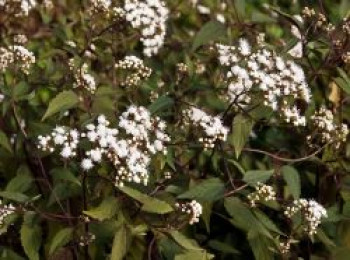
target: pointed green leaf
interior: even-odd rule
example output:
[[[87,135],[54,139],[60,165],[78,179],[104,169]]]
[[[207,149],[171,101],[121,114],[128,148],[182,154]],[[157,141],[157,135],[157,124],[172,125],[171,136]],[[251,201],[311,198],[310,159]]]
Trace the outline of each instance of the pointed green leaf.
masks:
[[[88,216],[92,217],[92,218],[100,220],[100,221],[111,218],[114,216],[117,211],[118,207],[118,205],[117,201],[115,197],[109,197],[105,199],[104,199],[100,205],[94,208],[84,211],[82,212]]]
[[[123,223],[118,229],[115,234],[112,247],[111,258],[109,259],[114,260],[123,260],[127,252],[127,250],[128,240],[129,240],[126,226]]]
[[[74,107],[78,104],[79,100],[78,96],[72,91],[64,91],[60,93],[54,98],[53,98],[49,104],[48,108],[42,118],[42,122],[43,121],[49,117],[59,112],[65,111]]]
[[[190,250],[200,250],[198,251],[204,250],[200,247],[199,247],[196,241],[188,238],[184,235],[178,231],[172,231],[169,233],[174,240],[175,241],[182,247],[185,249]]]
[[[197,34],[194,39],[192,47],[192,51],[194,51],[201,46],[207,44],[211,41],[215,41],[226,36],[226,30],[225,26],[221,23],[216,21],[209,21],[209,22],[205,24]]]
[[[241,152],[248,140],[254,124],[252,120],[251,119],[240,114],[234,118],[234,119],[232,127],[232,133],[230,137],[230,143],[234,146],[235,152],[237,158],[240,156]]]
[[[58,231],[53,238],[49,248],[49,255],[52,255],[55,251],[64,246],[72,239],[73,231],[73,229],[71,228],[65,228]]]
[[[282,174],[284,179],[286,182],[291,193],[295,199],[298,199],[300,197],[301,189],[300,177],[299,174],[295,168],[290,166],[283,166],[281,169]]]
[[[30,260],[39,260],[39,251],[41,244],[41,229],[39,225],[31,225],[24,222],[22,225],[20,232],[21,241],[24,251]]]
[[[0,146],[1,146],[8,151],[8,152],[13,153],[11,146],[11,145],[8,138],[4,132],[0,130]]]
[[[161,214],[165,214],[170,212],[174,210],[173,209],[169,204],[164,201],[151,197],[138,191],[128,187],[125,186],[120,188],[120,190],[129,196],[143,204],[142,209],[144,211],[152,213]]]
[[[225,186],[223,182],[220,179],[216,178],[211,178],[205,180],[189,189],[188,191],[178,196],[178,198],[183,199],[195,199],[205,201],[215,201],[223,197],[224,196]]]

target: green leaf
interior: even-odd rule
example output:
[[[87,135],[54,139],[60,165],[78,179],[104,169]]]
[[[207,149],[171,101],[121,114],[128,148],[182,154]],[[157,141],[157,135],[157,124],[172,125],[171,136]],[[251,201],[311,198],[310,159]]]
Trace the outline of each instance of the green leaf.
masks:
[[[214,21],[209,21],[202,27],[195,37],[193,43],[192,47],[192,51],[194,51],[201,46],[207,44],[212,41],[215,41],[226,36],[226,27],[222,24],[220,22]]]
[[[21,227],[20,234],[21,241],[24,251],[30,260],[39,260],[39,251],[41,244],[41,229],[39,225],[32,225],[24,222]]]
[[[11,145],[8,138],[4,132],[0,130],[0,146],[7,150],[8,152],[13,153],[11,146]]]
[[[148,107],[149,111],[153,114],[160,111],[164,110],[166,108],[170,107],[174,104],[174,100],[171,98],[165,95],[163,95],[156,100]]]
[[[254,213],[256,217],[268,230],[272,231],[281,235],[283,235],[283,234],[279,228],[276,225],[266,214],[261,211],[255,208]]]
[[[241,253],[230,244],[232,243],[228,244],[217,240],[210,240],[208,243],[208,245],[209,247],[218,251],[221,253],[238,254],[240,254]]]
[[[49,248],[49,255],[52,255],[55,251],[64,246],[72,239],[73,231],[73,229],[71,228],[65,228],[58,231],[53,238]]]
[[[195,250],[199,251],[204,250],[200,247],[199,247],[196,241],[188,238],[184,235],[178,231],[171,231],[169,233],[174,240],[175,241],[182,247],[185,249],[190,250]]]
[[[274,259],[274,253],[269,249],[273,246],[272,241],[267,238],[263,236],[259,235],[259,233],[253,230],[249,232],[248,236],[248,240],[251,248],[255,257],[255,259],[264,260],[269,260]]]
[[[17,175],[7,184],[5,191],[10,192],[16,192],[21,193],[25,192],[30,189],[33,182],[33,179],[31,175],[30,176],[30,171],[26,165],[21,165],[17,171]]]
[[[123,260],[127,252],[127,248],[129,237],[127,232],[127,228],[123,223],[118,229],[115,234],[113,242],[111,256],[111,260]]]
[[[243,181],[249,184],[253,184],[253,185],[259,182],[265,182],[273,175],[274,171],[275,170],[250,170],[252,171],[247,171],[245,175],[244,176]]]
[[[187,253],[177,255],[175,256],[175,260],[190,260],[188,259],[195,260],[209,260],[214,258],[214,255],[210,254],[207,252],[203,250],[202,252],[191,251],[185,252]]]
[[[57,180],[62,180],[74,183],[80,186],[81,186],[81,182],[79,180],[69,169],[63,168],[55,168],[50,171],[50,173],[56,181]]]
[[[232,127],[232,133],[230,137],[230,143],[234,146],[235,152],[237,158],[240,156],[241,152],[249,138],[249,136],[252,130],[254,124],[252,120],[249,118],[239,114],[234,119]]]
[[[200,183],[195,185],[186,192],[178,196],[178,198],[183,199],[195,199],[203,201],[215,201],[223,197],[224,196],[225,186],[223,182],[220,179],[216,178],[212,178],[204,180]]]
[[[250,231],[252,229],[268,237],[272,237],[270,233],[265,227],[258,219],[253,213],[251,209],[249,208],[244,204],[237,198],[233,197],[230,197],[225,199],[224,204],[225,208],[229,214],[232,218],[232,219],[231,223],[238,228],[242,229],[246,232]]]
[[[112,218],[116,213],[118,208],[118,204],[116,198],[114,197],[109,197],[105,199],[104,199],[100,205],[94,208],[84,211],[82,212],[88,216],[98,220],[102,221],[106,219]]]
[[[300,177],[299,174],[295,168],[290,166],[283,166],[281,169],[282,174],[284,179],[286,182],[291,193],[295,199],[298,199],[300,197],[301,189]]]
[[[21,193],[17,192],[2,191],[1,193],[0,191],[0,197],[1,197],[18,202],[23,203],[29,201],[30,198],[27,196]]]
[[[42,122],[43,121],[47,118],[59,112],[65,111],[74,107],[79,103],[79,99],[77,95],[72,91],[63,91],[50,101],[48,108],[42,118]]]
[[[338,87],[339,86],[342,89],[348,94],[350,94],[350,84],[343,79],[344,78],[336,77],[338,78],[334,78],[334,81]]]
[[[138,191],[128,187],[125,186],[120,188],[120,190],[132,198],[138,201],[143,204],[141,210],[152,213],[161,214],[165,214],[173,211],[173,209],[169,204],[164,201],[151,197]]]

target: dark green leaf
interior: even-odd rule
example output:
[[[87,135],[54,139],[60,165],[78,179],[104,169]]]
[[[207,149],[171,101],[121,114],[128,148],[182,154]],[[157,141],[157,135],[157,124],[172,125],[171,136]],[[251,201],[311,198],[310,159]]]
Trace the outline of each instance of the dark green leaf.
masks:
[[[26,254],[30,260],[38,260],[40,259],[39,255],[39,251],[41,244],[41,229],[39,225],[31,225],[27,223],[23,222],[20,232],[21,236],[21,242],[24,250]]]
[[[249,184],[253,184],[253,185],[259,182],[265,183],[273,174],[274,172],[274,170],[253,170],[251,171],[247,171],[245,175],[244,176],[243,181],[244,181]]]
[[[186,192],[178,196],[178,198],[183,199],[195,199],[203,201],[214,201],[219,199],[223,197],[224,195],[225,188],[224,184],[220,179],[216,178],[210,178],[212,179],[207,179],[198,184],[195,185]]]
[[[8,138],[5,133],[0,130],[0,146],[1,146],[7,150],[8,152],[13,153],[11,146],[11,145]]]
[[[128,187],[124,186],[125,187],[120,188],[120,190],[129,196],[143,204],[142,209],[144,211],[152,213],[161,214],[165,214],[170,212],[174,210],[173,209],[169,204],[164,201],[151,197],[138,191]]]
[[[282,174],[284,179],[286,182],[291,193],[295,199],[298,199],[300,197],[301,189],[300,178],[299,174],[296,169],[290,166],[283,166],[281,169]]]
[[[153,114],[157,112],[161,111],[172,106],[174,102],[175,101],[171,98],[165,95],[160,97],[155,101],[148,107],[149,111]]]
[[[115,236],[113,242],[111,256],[111,260],[123,260],[127,252],[127,248],[129,237],[127,228],[123,223],[118,229],[115,234]]]
[[[252,130],[253,126],[253,121],[249,118],[245,117],[242,115],[237,115],[234,119],[232,127],[232,133],[230,139],[230,143],[234,146],[236,157],[238,158],[241,152],[249,138],[249,136]]]

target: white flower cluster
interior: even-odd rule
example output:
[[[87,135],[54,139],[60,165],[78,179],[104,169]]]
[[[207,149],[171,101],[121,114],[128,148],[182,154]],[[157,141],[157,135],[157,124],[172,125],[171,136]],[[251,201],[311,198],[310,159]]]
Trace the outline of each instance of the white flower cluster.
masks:
[[[79,88],[84,89],[91,93],[92,94],[94,94],[96,90],[96,83],[95,79],[92,75],[88,73],[88,64],[84,63],[78,68],[75,67],[73,60],[70,60],[69,65],[69,66],[72,72],[73,70],[74,75],[74,79],[75,81],[73,85],[73,88]]]
[[[258,184],[254,187],[256,191],[248,195],[248,198],[250,202],[251,207],[255,207],[257,201],[275,201],[276,199],[276,193],[273,187],[272,186],[261,183],[256,183]]]
[[[5,218],[11,214],[13,214],[15,210],[15,207],[11,204],[5,205],[0,199],[0,228],[4,223]]]
[[[182,212],[187,214],[191,216],[190,217],[189,224],[192,225],[199,222],[199,217],[201,216],[202,212],[202,208],[201,204],[194,200],[190,201],[192,202],[181,203],[177,203],[176,202],[175,207]]]
[[[90,0],[89,3],[90,4],[89,7],[88,11],[90,15],[101,13],[107,13],[110,11],[111,5],[112,4],[111,0]]]
[[[321,224],[321,219],[327,217],[327,212],[325,208],[314,200],[300,199],[298,200],[294,200],[293,204],[292,205],[287,207],[284,213],[288,218],[290,218],[298,212],[301,212],[303,219],[306,223],[304,227],[304,231],[308,233],[310,236],[316,234],[318,226]]]
[[[96,238],[95,234],[94,234],[90,232],[89,232],[85,234],[80,236],[78,244],[82,247],[87,246],[93,242]]]
[[[185,125],[191,125],[197,128],[204,133],[204,137],[199,138],[199,142],[203,143],[205,149],[209,149],[214,147],[217,140],[226,141],[229,130],[228,128],[224,126],[221,120],[218,116],[211,116],[206,113],[200,109],[192,107],[183,112],[185,119]]]
[[[6,14],[13,15],[16,17],[19,17],[28,16],[28,15],[32,8],[36,7],[36,1],[34,0],[0,0],[0,10],[4,11]]]
[[[96,124],[90,124],[86,125],[86,130],[81,133],[74,129],[72,130],[62,127],[56,127],[50,135],[38,137],[38,148],[45,151],[55,152],[57,146],[60,147],[60,155],[66,159],[76,156],[76,150],[82,137],[90,142],[90,147],[85,152],[85,157],[81,162],[81,166],[83,170],[87,171],[93,168],[96,164],[101,163],[104,158],[112,164],[116,169],[115,184],[122,187],[125,181],[139,183],[147,184],[148,180],[148,168],[151,161],[151,155],[161,152],[166,154],[167,150],[165,143],[171,140],[165,132],[166,124],[157,117],[153,118],[148,110],[143,107],[130,106],[119,118],[118,128],[109,128],[110,122],[102,115],[98,117]]]
[[[35,58],[34,54],[21,45],[15,45],[5,49],[7,48],[0,47],[0,72],[4,72],[8,67],[13,66],[17,66],[17,68],[21,70],[23,73],[28,74],[30,69],[31,65],[35,63]]]
[[[28,41],[28,39],[26,35],[22,34],[17,34],[16,36],[15,34],[13,41],[14,39],[14,43],[18,44],[22,44],[22,45],[27,43]]]
[[[290,251],[292,240],[290,239],[287,240],[279,243],[281,253],[284,254],[286,254],[290,252]]]
[[[349,130],[347,124],[336,124],[334,118],[332,111],[322,106],[310,119],[312,125],[317,129],[316,136],[320,136],[321,142],[323,143],[334,142],[335,148],[339,148],[341,144],[345,142],[348,134],[349,134]],[[306,139],[311,143],[314,137],[310,135]]]
[[[253,50],[248,41],[240,38],[238,46],[228,46],[220,44],[217,45],[218,55],[218,59],[221,65],[229,68],[226,77],[228,84],[228,90],[225,96],[229,101],[235,105],[244,106],[250,104],[253,89],[263,93],[264,100],[264,104],[270,107],[275,111],[287,112],[281,115],[288,121],[296,125],[305,125],[305,118],[295,106],[288,101],[290,98],[303,100],[309,102],[311,97],[310,90],[306,82],[303,69],[293,61],[285,60],[271,51],[260,45],[257,50]]]
[[[127,72],[127,76],[125,78],[121,83],[122,85],[127,86],[134,86],[138,85],[141,81],[141,80],[149,78],[151,75],[152,71],[149,67],[145,66],[143,60],[142,60],[135,56],[126,56],[124,59],[115,64],[115,68],[118,69],[124,70]]]
[[[61,126],[57,126],[49,135],[45,136],[38,136],[38,149],[45,151],[54,152],[59,148],[61,156],[65,159],[71,158],[76,156],[76,151],[79,143],[80,137],[80,133],[75,129],[70,129]]]
[[[164,2],[160,0],[126,0],[123,8],[125,12],[125,16],[126,20],[130,23],[132,27],[141,31],[141,41],[144,47],[143,53],[147,56],[151,56],[158,53],[159,49],[163,46],[165,38],[166,32],[166,23],[168,16],[169,11],[165,6]]]

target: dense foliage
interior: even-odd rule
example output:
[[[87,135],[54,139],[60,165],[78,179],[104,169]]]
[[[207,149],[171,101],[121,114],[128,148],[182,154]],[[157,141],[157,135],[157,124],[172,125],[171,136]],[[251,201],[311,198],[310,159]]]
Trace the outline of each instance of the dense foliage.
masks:
[[[213,0],[83,0],[79,1],[57,0],[0,0],[0,233],[0,259],[24,259],[193,259],[348,259],[350,252],[350,146],[348,139],[350,112],[350,2],[346,0],[293,1],[285,0],[239,0],[235,1]]]

